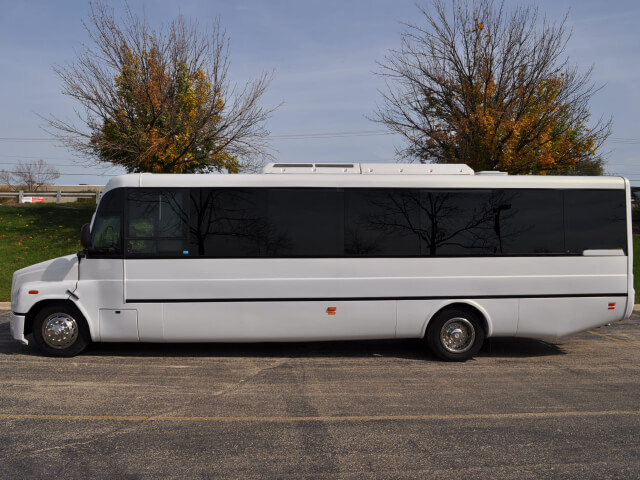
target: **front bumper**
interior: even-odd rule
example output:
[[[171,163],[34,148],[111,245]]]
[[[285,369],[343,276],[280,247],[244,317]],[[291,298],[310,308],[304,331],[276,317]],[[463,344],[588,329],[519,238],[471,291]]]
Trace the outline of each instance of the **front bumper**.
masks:
[[[28,340],[25,339],[24,332],[25,316],[21,315],[17,315],[11,311],[10,317],[10,331],[13,338],[23,344],[28,346]]]

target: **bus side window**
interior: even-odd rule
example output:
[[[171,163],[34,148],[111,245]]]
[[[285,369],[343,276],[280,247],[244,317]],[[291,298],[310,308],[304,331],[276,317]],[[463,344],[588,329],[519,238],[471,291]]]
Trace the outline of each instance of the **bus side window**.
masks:
[[[120,230],[121,216],[117,216],[103,216],[97,217],[94,226],[92,249],[97,251],[108,250],[120,250]]]
[[[625,192],[621,190],[566,190],[564,200],[565,212],[566,245],[567,253],[582,254],[584,250],[595,249],[623,249],[627,254],[626,219],[626,203]]]
[[[102,254],[121,254],[122,236],[122,218],[124,206],[124,189],[118,188],[106,193],[101,200],[97,210],[91,232],[92,238],[92,251]]]
[[[127,205],[126,252],[133,257],[139,256],[144,257],[172,257],[189,255],[188,238],[187,240],[189,214],[186,200],[188,193],[185,189],[142,189],[129,190]]]

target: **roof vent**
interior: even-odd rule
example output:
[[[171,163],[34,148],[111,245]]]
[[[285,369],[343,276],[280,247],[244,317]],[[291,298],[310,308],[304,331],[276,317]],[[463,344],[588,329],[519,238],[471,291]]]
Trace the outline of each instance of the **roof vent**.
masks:
[[[263,173],[268,174],[276,173],[299,174],[306,174],[310,173],[321,174],[360,174],[393,175],[474,175],[474,170],[464,164],[408,164],[386,163],[368,163],[364,164],[356,163],[317,163],[313,164],[309,163],[269,163],[263,168]],[[489,172],[493,174],[502,172]]]
[[[310,164],[298,163],[300,164],[293,163],[289,163],[289,164],[285,163],[282,163],[278,164],[269,164],[274,168],[312,168],[314,164]]]
[[[314,164],[306,163],[268,163],[263,169],[263,173],[277,173],[302,174],[306,173],[327,174],[337,174],[341,173],[360,174],[360,165],[351,163],[318,163]]]
[[[367,164],[361,164],[361,170],[363,174],[406,175],[474,175],[474,170],[464,164],[379,164],[369,163]]]

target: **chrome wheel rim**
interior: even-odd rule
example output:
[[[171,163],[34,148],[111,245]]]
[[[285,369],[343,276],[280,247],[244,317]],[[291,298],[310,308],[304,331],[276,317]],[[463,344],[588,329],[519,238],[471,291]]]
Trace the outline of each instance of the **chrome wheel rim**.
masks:
[[[75,342],[78,336],[78,327],[74,318],[65,313],[55,313],[47,317],[42,324],[42,336],[45,343],[50,347],[56,349],[60,349],[67,348]]]
[[[475,329],[470,321],[461,317],[456,317],[448,320],[443,326],[440,332],[440,340],[443,347],[450,353],[464,353],[470,349],[474,343],[475,339]]]

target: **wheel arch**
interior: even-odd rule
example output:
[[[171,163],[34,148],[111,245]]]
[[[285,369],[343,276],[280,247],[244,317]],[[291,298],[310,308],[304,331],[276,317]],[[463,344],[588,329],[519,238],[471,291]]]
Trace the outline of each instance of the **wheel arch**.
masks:
[[[472,312],[477,315],[482,322],[483,330],[484,328],[485,338],[489,338],[492,333],[491,318],[486,309],[476,302],[471,300],[452,300],[439,305],[433,312],[428,319],[423,332],[423,337],[427,336],[432,321],[437,315],[443,311],[451,309],[460,309]]]
[[[91,327],[91,323],[88,319],[86,313],[73,301],[67,298],[52,298],[48,299],[44,299],[37,302],[33,305],[25,315],[24,334],[25,336],[32,333],[33,323],[35,316],[44,308],[53,305],[60,305],[69,308],[79,314],[79,320],[84,322],[92,338],[93,338],[94,334]]]

